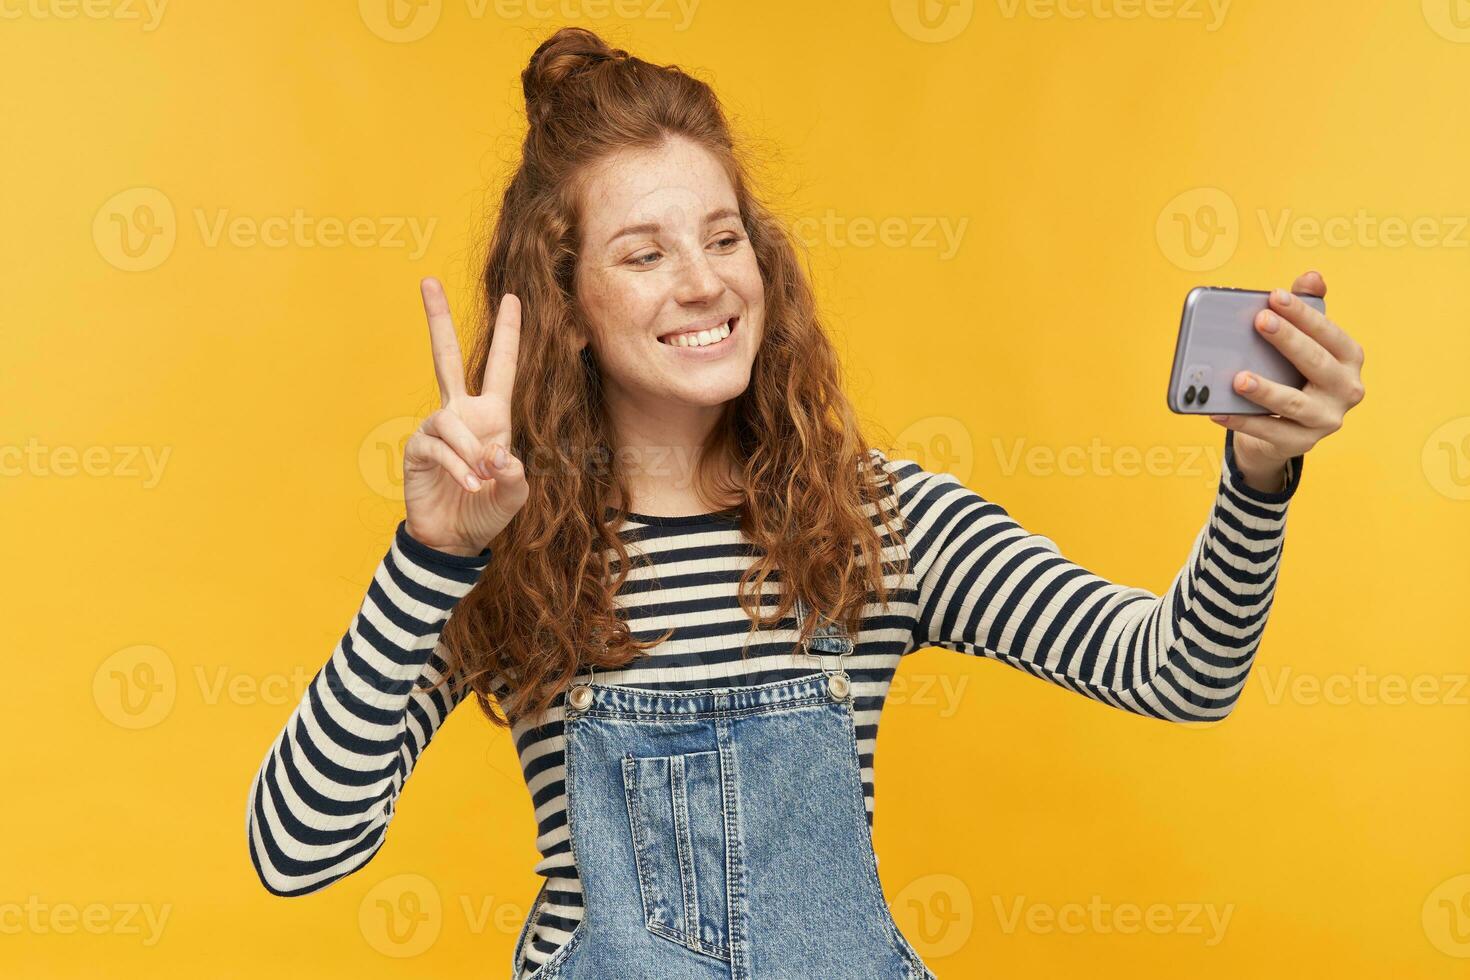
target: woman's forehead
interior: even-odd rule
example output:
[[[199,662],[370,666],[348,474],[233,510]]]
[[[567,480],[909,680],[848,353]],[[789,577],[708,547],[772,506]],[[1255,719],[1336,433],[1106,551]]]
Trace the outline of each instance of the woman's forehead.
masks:
[[[711,153],[696,145],[682,141],[657,148],[643,148],[618,151],[592,170],[583,185],[584,210],[583,221],[590,242],[599,245],[628,226],[656,225],[671,229],[698,227],[708,220],[712,213],[737,209],[734,189],[725,170]]]

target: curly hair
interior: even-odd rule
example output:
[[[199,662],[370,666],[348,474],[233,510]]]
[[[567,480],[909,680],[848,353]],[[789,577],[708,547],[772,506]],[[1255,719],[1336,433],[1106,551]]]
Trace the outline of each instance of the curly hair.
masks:
[[[449,670],[435,687],[452,679],[474,691],[483,712],[497,725],[540,716],[584,668],[620,668],[670,636],[637,639],[617,613],[614,598],[630,571],[627,550],[617,533],[629,495],[615,462],[596,358],[574,340],[586,324],[575,291],[581,189],[594,165],[621,149],[658,147],[671,138],[686,138],[712,153],[728,176],[764,282],[764,333],[746,390],[727,403],[700,456],[694,481],[703,500],[738,499],[739,523],[758,557],[740,579],[740,603],[754,630],[779,623],[800,596],[809,612],[799,629],[808,638],[820,615],[855,633],[865,604],[890,600],[884,577],[908,562],[887,558],[875,518],[886,528],[902,527],[894,480],[870,449],[842,384],[838,356],[818,319],[814,296],[787,227],[749,189],[748,169],[735,152],[728,121],[711,87],[675,66],[654,65],[610,46],[589,30],[566,27],[539,44],[521,75],[528,123],[519,164],[504,190],[476,302],[481,309],[465,368],[467,390],[479,394],[499,298],[510,292],[522,300],[521,344],[512,407],[513,452],[527,464],[529,500],[495,540],[487,569],[454,610],[441,635]],[[763,585],[777,568],[781,595],[770,617],[761,617]],[[715,463],[733,459],[734,477]]]

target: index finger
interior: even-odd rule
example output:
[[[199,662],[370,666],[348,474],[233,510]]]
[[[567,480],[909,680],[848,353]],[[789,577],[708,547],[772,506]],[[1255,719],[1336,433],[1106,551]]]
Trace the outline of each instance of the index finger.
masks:
[[[1350,364],[1356,361],[1358,345],[1344,330],[1315,308],[1302,301],[1299,297],[1280,289],[1271,291],[1269,302],[1271,308],[1318,343],[1338,361]]]
[[[513,391],[518,354],[521,320],[521,307],[519,299],[514,294],[506,293],[501,299],[491,337],[491,346],[487,357],[481,394],[494,394],[510,404]]]
[[[447,405],[453,397],[465,394],[464,372],[458,340],[446,297],[441,283],[432,276],[421,280],[421,293],[428,322],[433,359],[443,405]]]

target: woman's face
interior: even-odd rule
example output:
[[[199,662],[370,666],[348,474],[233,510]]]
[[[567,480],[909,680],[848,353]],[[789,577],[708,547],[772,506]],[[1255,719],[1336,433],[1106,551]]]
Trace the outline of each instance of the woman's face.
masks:
[[[582,235],[576,277],[577,296],[592,331],[589,342],[601,372],[606,393],[620,407],[662,414],[676,407],[704,408],[721,405],[745,391],[762,334],[764,305],[762,275],[738,213],[734,188],[714,156],[688,139],[673,138],[657,148],[621,151],[603,160],[589,174],[582,203]]]

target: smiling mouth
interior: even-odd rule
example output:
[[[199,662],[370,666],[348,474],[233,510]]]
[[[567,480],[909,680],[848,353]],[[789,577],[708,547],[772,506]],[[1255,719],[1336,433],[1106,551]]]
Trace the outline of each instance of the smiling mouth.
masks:
[[[668,346],[698,348],[716,346],[726,341],[735,331],[741,318],[737,315],[729,318],[721,325],[697,331],[687,331],[668,334],[658,338],[660,343]]]

